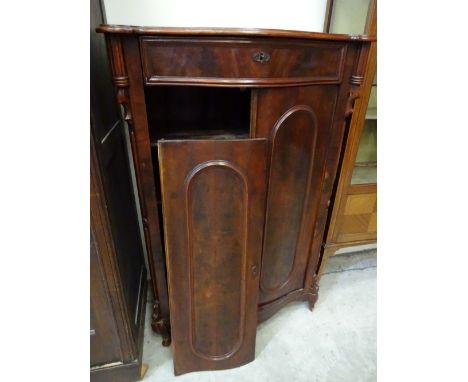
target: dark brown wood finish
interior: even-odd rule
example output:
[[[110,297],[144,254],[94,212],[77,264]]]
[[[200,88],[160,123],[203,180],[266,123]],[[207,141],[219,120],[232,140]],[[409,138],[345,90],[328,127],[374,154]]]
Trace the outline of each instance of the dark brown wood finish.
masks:
[[[95,382],[112,380],[122,382],[131,382],[139,379],[142,353],[147,284],[142,255],[129,256],[132,261],[143,265],[140,284],[130,293],[125,289],[131,287],[126,280],[129,271],[134,268],[122,269],[122,264],[117,254],[117,244],[113,238],[109,213],[109,206],[106,202],[102,175],[93,138],[91,144],[91,178],[90,182],[91,230],[91,331],[90,335],[91,361],[91,381]],[[135,311],[132,302],[128,297],[134,295],[137,300]]]
[[[107,43],[111,59],[114,82],[117,89],[117,102],[123,106],[124,112],[124,118],[128,125],[140,201],[140,206],[153,290],[153,294],[155,301],[153,306],[152,325],[154,330],[163,336],[163,344],[167,347],[170,343],[169,308],[165,270],[165,263],[164,254],[161,243],[161,232],[159,224],[151,155],[150,142],[146,115],[142,76],[139,55],[138,41],[136,37],[129,36],[124,38],[118,35],[106,35]]]
[[[224,369],[241,365],[254,360],[260,259],[264,213],[266,141],[261,139],[237,140],[162,141],[158,144],[163,202],[164,220],[174,353],[175,373],[180,374],[190,371]]]
[[[141,68],[138,42],[136,38],[125,38],[124,43],[126,65],[129,81],[129,89],[130,103],[133,117],[129,127],[131,127],[131,140],[140,194],[140,202],[147,249],[148,256],[151,258],[150,265],[151,277],[153,281],[153,293],[155,300],[153,308],[152,323],[153,330],[161,334],[163,338],[163,345],[167,347],[170,343],[169,309],[165,265],[165,257],[161,241],[161,230],[159,224],[160,219],[158,215],[154,176],[146,111]]]
[[[102,33],[123,34],[151,35],[170,36],[211,36],[234,37],[258,37],[303,39],[331,41],[351,41],[355,42],[362,41],[376,41],[376,36],[339,34],[332,34],[316,32],[310,32],[293,30],[271,29],[243,28],[202,28],[192,27],[188,28],[178,27],[149,27],[122,25],[103,24],[97,28],[97,31]]]
[[[159,303],[153,327],[166,336],[165,343],[169,342],[169,300],[167,292],[165,265],[168,270],[176,372],[228,368],[250,361],[254,342],[244,342],[236,353],[229,353],[238,330],[240,306],[253,317],[251,304],[234,305],[247,279],[236,285],[239,267],[234,258],[224,258],[232,273],[205,261],[218,251],[208,235],[203,207],[210,206],[213,219],[238,219],[236,203],[228,203],[215,214],[213,208],[221,200],[238,200],[234,177],[220,171],[198,178],[198,191],[206,190],[206,199],[197,194],[192,212],[197,218],[192,222],[191,241],[197,249],[193,267],[184,263],[188,231],[181,228],[189,219],[174,201],[183,200],[185,175],[205,161],[219,161],[223,155],[237,155],[230,160],[240,164],[248,179],[256,165],[245,161],[253,153],[244,154],[243,147],[250,142],[247,137],[264,138],[268,141],[266,155],[268,168],[263,205],[252,207],[266,214],[265,224],[247,222],[243,225],[264,235],[258,320],[266,319],[289,301],[308,300],[311,309],[317,298],[316,273],[333,182],[335,178],[343,135],[359,95],[370,42],[376,37],[323,34],[307,32],[202,28],[149,28],[103,25],[98,30],[106,33],[113,60],[114,81],[118,88],[117,99],[124,106],[131,131],[133,152],[144,221],[154,293]],[[165,220],[166,259],[162,250],[158,211],[158,166],[168,181],[162,185]],[[218,277],[224,279],[231,298],[222,309],[232,313],[229,317],[218,315],[221,287],[212,298],[210,283]],[[219,111],[222,99],[234,101],[242,111],[239,116]],[[160,141],[162,165],[151,151],[157,140],[172,137],[188,138],[177,142]],[[195,296],[197,317],[210,314],[216,318],[212,321],[201,321],[192,314],[188,304],[189,294]],[[226,246],[232,248],[243,231],[237,226],[229,229],[235,233]],[[249,260],[261,255],[262,244],[260,240],[251,249]],[[260,280],[257,276],[257,290],[249,283],[249,297],[256,298]],[[220,178],[229,186],[230,192],[223,193]],[[226,333],[219,330],[221,320],[226,320]],[[246,88],[242,97],[233,88]],[[204,138],[198,143],[190,138]],[[250,114],[250,130],[246,127]],[[246,139],[232,140],[231,136]]]
[[[310,86],[287,89],[271,89],[259,91],[258,103],[256,136],[269,138],[269,178],[260,285],[260,307],[296,290],[303,289],[312,235],[317,215],[322,188],[322,177],[334,110],[338,95],[338,86]]]
[[[341,79],[344,56],[346,52],[346,44],[341,42],[318,43],[285,39],[276,42],[266,39],[229,39],[199,38],[193,39],[183,38],[141,37],[140,41],[145,84],[196,84],[209,86],[228,84],[242,86],[287,86],[311,83],[338,83]]]
[[[286,89],[259,90],[256,129],[256,136],[268,138],[270,145],[269,179],[260,289],[259,320],[265,320],[285,304],[296,299],[308,299],[312,308],[317,296],[317,286],[315,282],[315,265],[319,260],[321,243],[327,212],[327,203],[329,199],[338,156],[345,123],[345,111],[351,97],[356,96],[350,94],[351,84],[349,80],[355,68],[356,48],[351,46],[345,61],[344,80],[340,86],[311,86]]]
[[[143,340],[143,331],[145,314],[147,281],[143,250],[138,225],[136,204],[132,186],[128,154],[126,148],[125,134],[118,107],[112,99],[113,91],[112,81],[104,36],[95,33],[94,28],[103,19],[100,1],[91,0],[91,77],[90,91],[91,131],[91,167],[90,171],[91,241],[91,334],[90,341],[91,381],[116,381],[127,382],[139,380]]]

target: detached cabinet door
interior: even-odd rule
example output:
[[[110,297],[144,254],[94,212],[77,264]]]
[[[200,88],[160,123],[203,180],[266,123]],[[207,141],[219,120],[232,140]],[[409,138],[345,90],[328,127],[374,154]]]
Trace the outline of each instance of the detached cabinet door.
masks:
[[[193,371],[224,369],[239,366],[254,360],[260,263],[264,220],[266,139],[247,139],[243,140],[198,140],[162,141],[158,143],[170,303],[170,312],[174,355],[175,375]]]

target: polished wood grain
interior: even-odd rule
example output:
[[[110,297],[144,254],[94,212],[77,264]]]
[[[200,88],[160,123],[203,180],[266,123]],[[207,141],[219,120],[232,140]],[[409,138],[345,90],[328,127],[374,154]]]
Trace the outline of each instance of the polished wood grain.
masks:
[[[276,89],[260,90],[258,96],[257,127],[256,136],[269,139],[269,177],[264,240],[263,245],[260,304],[268,303],[294,290],[303,288],[313,228],[317,213],[318,203],[322,188],[322,175],[325,158],[325,151],[332,122],[333,110],[337,100],[337,88],[326,86],[312,86],[287,89]]]
[[[125,34],[172,36],[216,36],[239,37],[263,37],[308,39],[330,41],[347,41],[351,42],[372,41],[376,40],[376,36],[339,34],[333,34],[292,30],[272,29],[240,28],[224,28],[166,27],[135,26],[102,24],[96,30],[102,33]]]
[[[342,42],[299,42],[292,40],[273,41],[265,39],[249,39],[207,38],[201,39],[150,37],[142,37],[140,41],[145,84],[181,84],[213,85],[234,84],[241,86],[288,86],[306,83],[337,83],[341,80],[346,44]]]
[[[370,43],[376,38],[288,31],[188,28],[151,28],[103,26],[99,30],[107,34],[114,60],[114,81],[118,89],[117,100],[123,105],[130,128],[143,214],[147,226],[146,237],[155,295],[164,312],[164,323],[168,323],[170,301],[176,373],[233,367],[253,359],[254,332],[252,320],[265,320],[292,300],[308,300],[311,310],[318,296],[317,271],[331,196],[345,130],[358,105]],[[252,156],[258,156],[247,136],[266,139],[267,180],[264,174],[255,177],[259,170]],[[242,196],[254,177],[259,192],[251,195],[247,211],[256,211],[246,221]],[[256,282],[243,278],[243,264],[255,258],[260,262],[255,266]],[[160,207],[158,167],[161,173],[164,225],[162,232],[158,223]],[[246,238],[257,237],[247,252],[231,257],[228,252],[239,253],[239,244]],[[165,235],[166,259],[159,250],[163,230]],[[168,271],[169,299],[165,294],[165,267]],[[237,167],[248,181],[243,183],[234,174]],[[159,162],[154,152],[158,141],[161,148]],[[163,141],[174,137],[185,138],[176,142]],[[189,197],[185,197],[187,181],[190,185]],[[223,237],[225,248],[215,241]],[[169,325],[165,324],[164,330],[168,339]],[[242,297],[248,289],[248,301]],[[258,316],[253,311],[258,303]]]
[[[117,102],[123,106],[125,119],[128,125],[140,204],[140,208],[153,290],[153,294],[155,301],[153,307],[152,328],[163,336],[163,344],[167,347],[170,343],[169,312],[169,306],[166,281],[164,252],[162,248],[157,202],[154,186],[155,184],[153,172],[150,142],[140,61],[138,41],[136,37],[129,36],[122,38],[118,35],[107,35],[107,44],[110,55],[114,82],[117,90],[116,95]]]
[[[192,371],[222,369],[239,366],[253,360],[255,351],[256,308],[258,299],[258,288],[262,234],[264,215],[266,141],[261,139],[218,141],[214,140],[178,141],[162,141],[158,144],[164,217],[165,238],[171,309],[171,323],[173,339],[175,373],[180,374]]]
[[[266,319],[287,303],[295,299],[309,298],[311,309],[317,297],[317,287],[315,283],[315,268],[319,258],[322,237],[327,214],[327,201],[330,196],[334,173],[345,123],[344,112],[348,103],[350,82],[345,80],[339,88],[328,86],[307,86],[287,89],[258,90],[258,105],[256,131],[256,136],[269,138],[269,176],[264,243],[262,259],[262,278],[259,311],[259,319]],[[348,53],[344,70],[344,78],[350,79],[355,68],[358,51],[351,48]],[[268,284],[277,286],[268,288]]]
[[[288,175],[284,175],[285,182],[293,176],[297,175],[308,164],[312,163],[309,177],[305,182],[309,189],[303,209],[302,222],[299,229],[292,223],[289,227],[296,227],[297,241],[289,248],[295,247],[293,251],[271,256],[273,252],[269,250],[268,223],[270,207],[268,203],[264,241],[263,266],[270,261],[284,273],[293,264],[288,277],[276,291],[261,290],[259,310],[259,320],[266,319],[290,301],[308,299],[311,310],[317,298],[316,268],[320,258],[320,254],[327,215],[327,206],[330,198],[346,123],[346,111],[353,107],[353,102],[359,95],[358,84],[353,90],[353,78],[360,77],[360,63],[368,52],[352,48],[348,52],[343,77],[348,81],[343,81],[339,88],[323,87],[307,87],[291,88],[286,92],[282,89],[259,90],[256,132],[258,136],[268,137],[271,146],[274,141],[272,133],[283,115],[301,105],[309,106],[316,114],[316,125],[320,130],[318,135],[320,142],[316,144],[315,152],[308,154],[314,156],[313,161],[301,160]],[[293,196],[272,189],[272,172],[277,170],[271,167],[270,161],[270,174],[268,194],[268,202],[276,200],[273,210],[283,208],[287,199]],[[268,94],[278,93],[265,103],[261,103],[261,93]],[[295,137],[291,134],[291,143],[292,147],[304,147],[304,142],[293,144]],[[290,213],[294,208],[283,215],[286,221],[292,217]],[[273,149],[270,145],[270,159],[273,158]],[[286,159],[278,163],[288,163]],[[283,224],[279,218],[275,221]],[[299,193],[299,200],[294,203],[301,203]],[[275,198],[270,199],[271,192]],[[281,99],[284,105],[278,104]],[[273,234],[271,240],[276,240]],[[285,244],[278,241],[281,246]]]

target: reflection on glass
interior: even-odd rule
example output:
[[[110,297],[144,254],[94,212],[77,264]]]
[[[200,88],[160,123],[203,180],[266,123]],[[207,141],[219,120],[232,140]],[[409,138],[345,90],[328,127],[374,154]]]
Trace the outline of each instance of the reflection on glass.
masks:
[[[330,27],[330,33],[356,34],[360,34],[364,33],[367,14],[370,0],[334,0],[333,5],[331,22]]]
[[[359,144],[358,153],[357,152],[356,162],[360,163],[371,162],[377,162],[377,119],[369,119],[365,121],[365,124]]]
[[[375,74],[368,103],[364,127],[360,140],[359,145],[351,181],[351,184],[377,184],[377,89],[376,76]]]
[[[351,181],[351,184],[370,184],[377,183],[377,122],[376,91],[373,99],[372,92],[370,98],[364,127],[360,141],[357,155]],[[377,88],[373,87],[373,91]]]
[[[377,184],[377,165],[371,166],[357,166],[357,164],[354,168],[352,177],[351,184],[355,185],[358,184]]]
[[[366,119],[377,119],[377,85],[373,85],[371,89],[367,112],[366,113]]]

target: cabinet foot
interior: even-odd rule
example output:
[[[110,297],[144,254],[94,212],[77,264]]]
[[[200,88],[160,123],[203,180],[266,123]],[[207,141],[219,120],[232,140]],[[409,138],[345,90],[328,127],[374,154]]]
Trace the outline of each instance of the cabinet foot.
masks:
[[[318,298],[318,295],[319,287],[316,280],[315,280],[308,298],[309,308],[310,311],[313,311],[313,309]]]
[[[155,302],[153,306],[152,322],[151,325],[153,331],[157,333],[163,337],[162,345],[166,347],[171,344],[171,336],[170,323],[168,318],[161,317],[159,307],[159,303]]]

